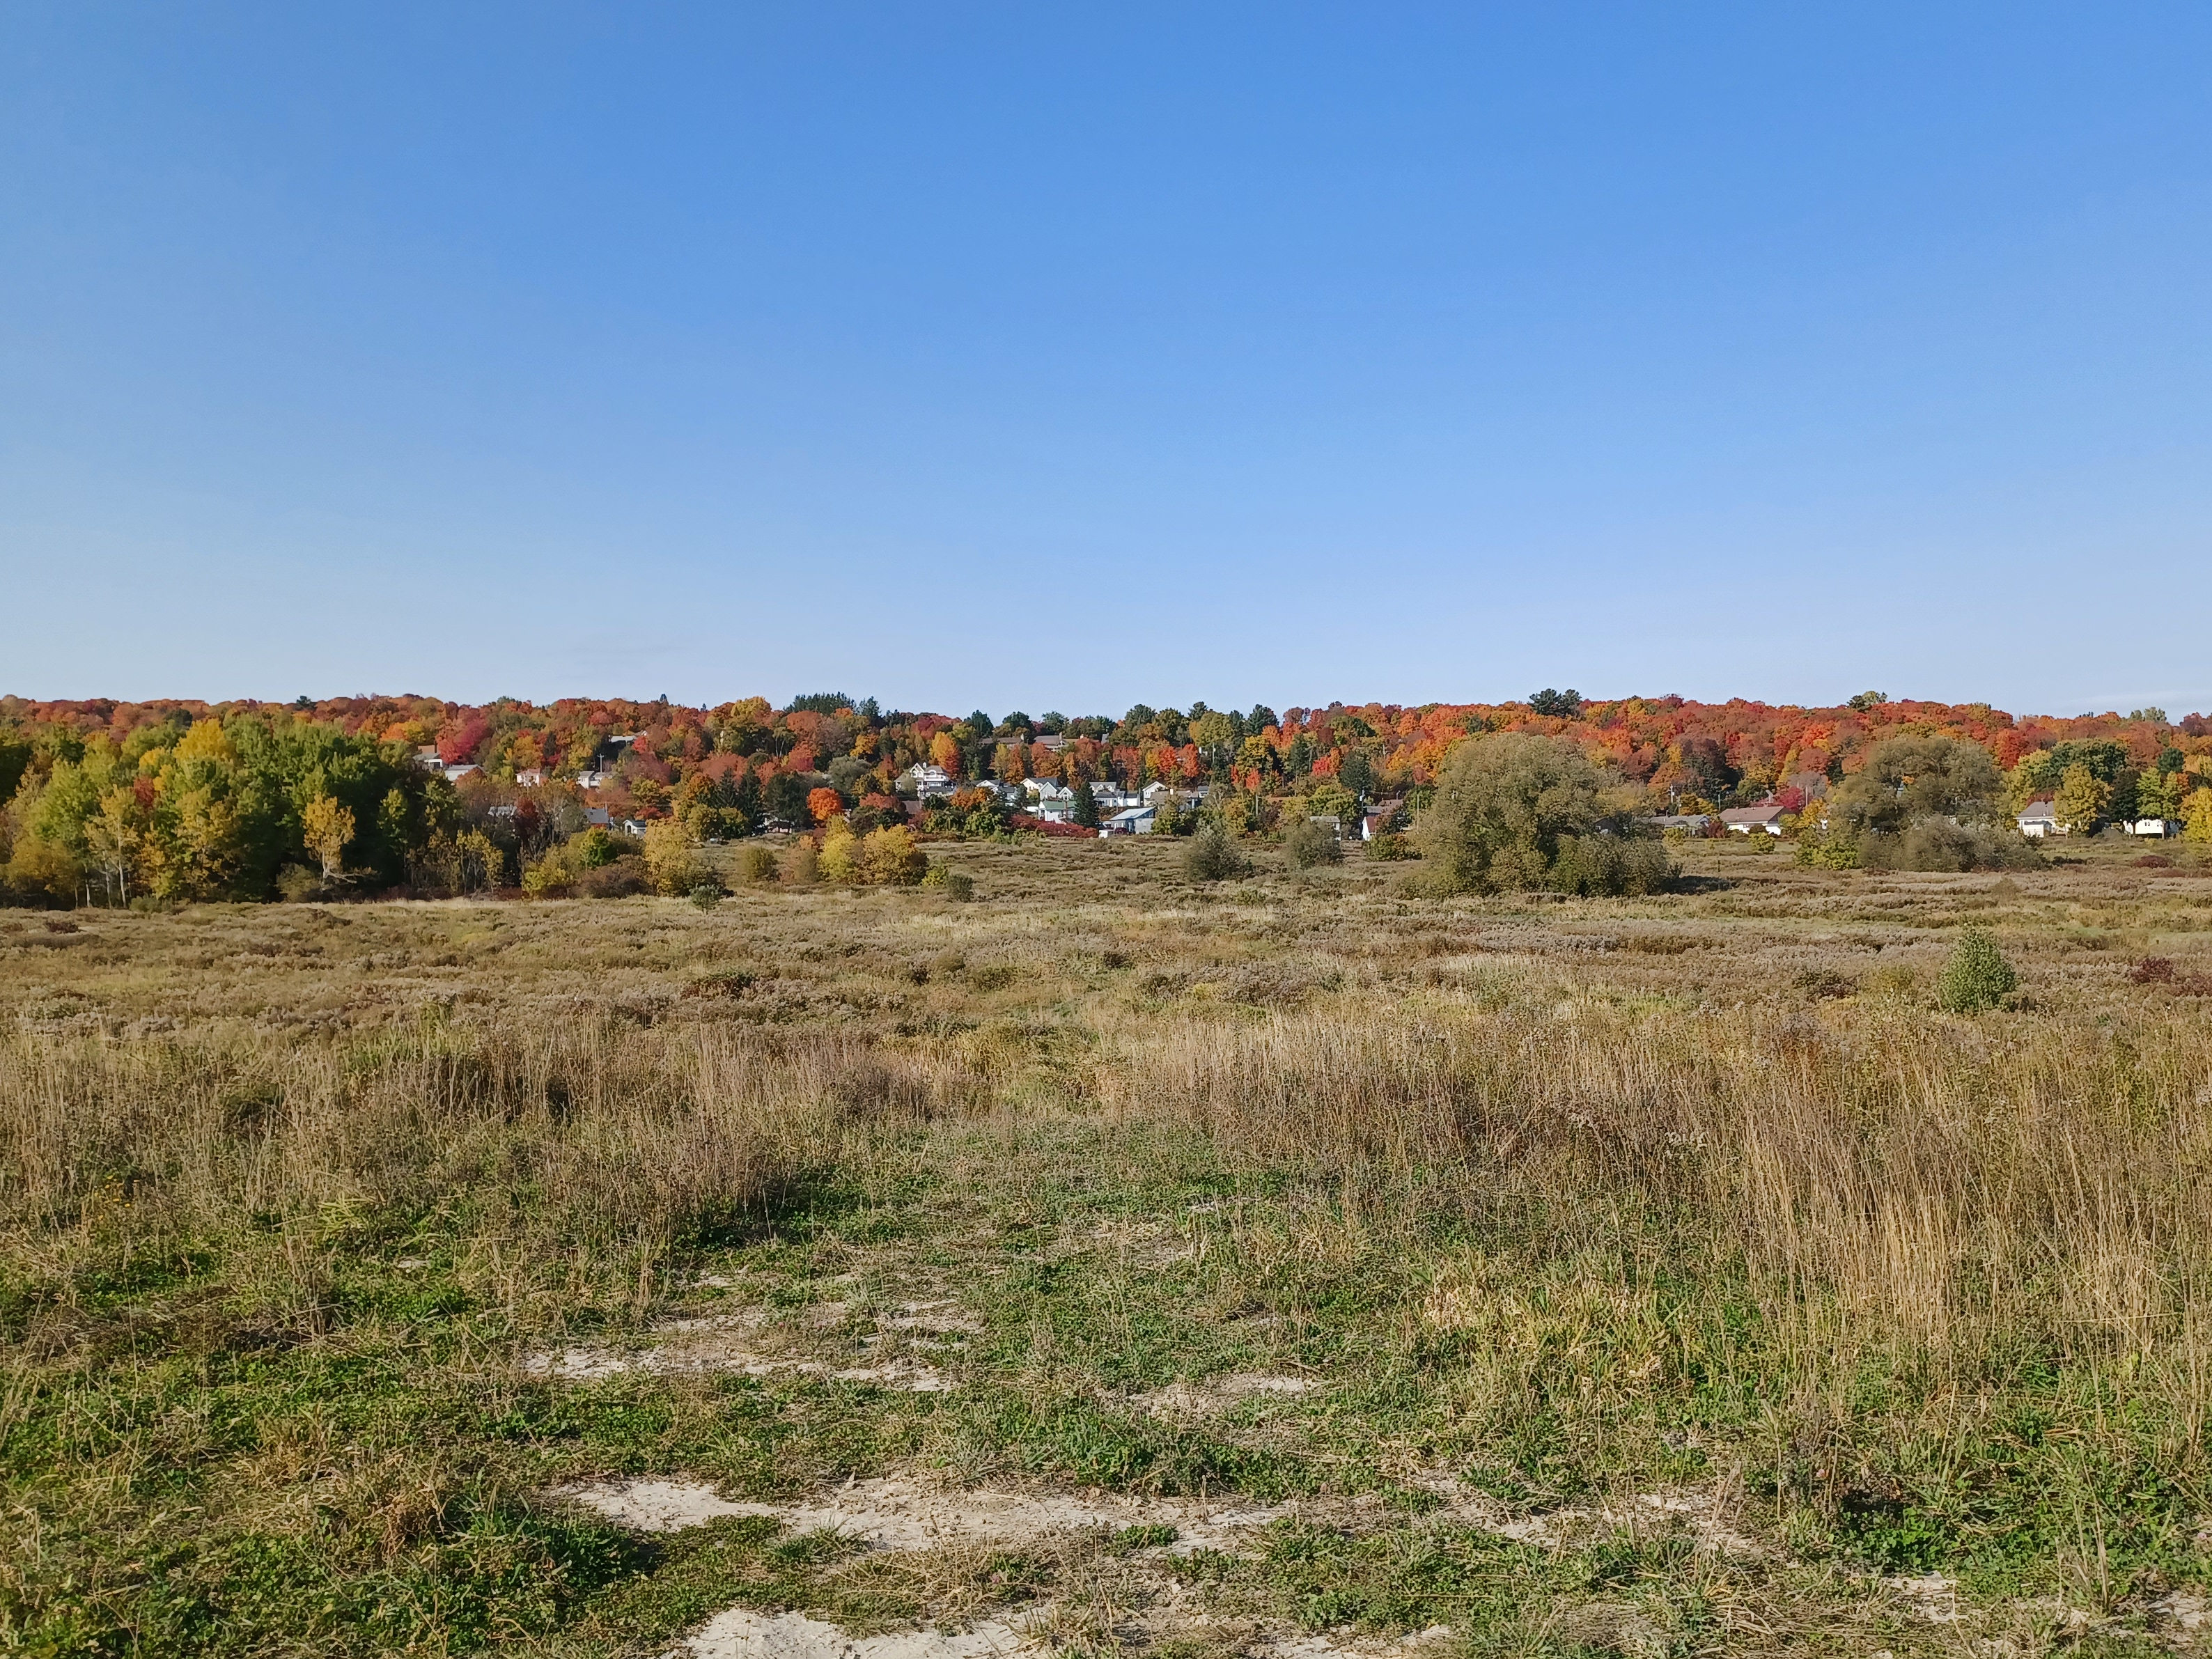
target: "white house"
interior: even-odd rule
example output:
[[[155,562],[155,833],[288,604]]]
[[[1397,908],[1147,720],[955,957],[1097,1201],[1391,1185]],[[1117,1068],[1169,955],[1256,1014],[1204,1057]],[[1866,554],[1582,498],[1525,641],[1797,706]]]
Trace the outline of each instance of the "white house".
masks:
[[[1720,815],[1722,823],[1729,831],[1747,836],[1761,832],[1778,837],[1784,833],[1781,821],[1785,810],[1771,799],[1748,806],[1724,810]]]
[[[1049,780],[1030,779],[1025,781],[1024,787],[1028,799],[1027,810],[1047,823],[1065,823],[1072,821],[1074,808],[1073,790]]]
[[[901,789],[911,789],[917,798],[925,799],[932,795],[950,795],[955,788],[954,780],[941,768],[929,763],[918,763],[899,774],[894,786]]]
[[[449,782],[456,782],[468,776],[478,775],[482,769],[473,764],[447,765],[442,769],[443,775]]]
[[[515,780],[518,786],[526,787],[534,787],[542,786],[545,779],[544,770],[539,767],[517,770]]]
[[[1102,822],[1099,833],[1103,836],[1151,834],[1156,827],[1157,808],[1139,805],[1117,811]]]
[[[418,746],[415,752],[415,761],[417,765],[429,770],[443,770],[444,763],[434,744]]]
[[[2057,820],[2051,799],[2032,800],[2016,817],[2016,823],[2021,835],[2033,839],[2041,839],[2050,836],[2063,836],[2068,833],[2067,829]]]
[[[2123,828],[2127,834],[2136,836],[2163,839],[2179,833],[2183,826],[2179,822],[2161,817],[2147,817],[2123,823]]]

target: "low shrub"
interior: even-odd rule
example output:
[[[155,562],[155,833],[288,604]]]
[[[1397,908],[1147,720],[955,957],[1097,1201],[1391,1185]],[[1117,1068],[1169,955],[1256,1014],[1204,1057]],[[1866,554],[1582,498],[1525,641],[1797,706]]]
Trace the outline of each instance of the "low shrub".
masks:
[[[1938,981],[1939,1006],[1949,1012],[1973,1013],[1994,1006],[2017,988],[2017,974],[2002,955],[1992,936],[1980,928],[1964,929],[1952,956]]]
[[[1183,859],[1185,874],[1194,881],[1212,882],[1249,874],[1251,864],[1219,826],[1207,823],[1191,837]]]
[[[1342,858],[1342,848],[1337,836],[1327,826],[1310,819],[1293,825],[1285,838],[1285,854],[1293,868],[1304,869],[1339,863]]]
[[[956,902],[964,902],[973,899],[975,888],[972,877],[963,872],[948,869],[942,866],[931,866],[920,884],[926,889],[937,890]]]

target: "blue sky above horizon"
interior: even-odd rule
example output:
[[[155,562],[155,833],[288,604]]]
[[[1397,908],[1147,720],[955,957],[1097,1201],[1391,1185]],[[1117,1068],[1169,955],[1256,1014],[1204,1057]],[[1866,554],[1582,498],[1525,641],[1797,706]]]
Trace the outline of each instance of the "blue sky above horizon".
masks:
[[[1863,688],[2043,713],[2212,707],[2212,13],[2198,8],[1917,7],[241,7],[20,6],[0,15],[0,563],[9,604],[0,689],[33,696],[661,695],[689,702],[837,686],[917,708],[1501,700],[1540,687],[1827,704]]]

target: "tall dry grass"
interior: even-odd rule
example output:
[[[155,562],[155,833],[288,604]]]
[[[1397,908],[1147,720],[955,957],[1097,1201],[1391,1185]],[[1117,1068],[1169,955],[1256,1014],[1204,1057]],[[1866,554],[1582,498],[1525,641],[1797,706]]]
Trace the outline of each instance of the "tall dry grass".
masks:
[[[457,1250],[489,1248],[507,1279],[546,1273],[609,1246],[660,1260],[689,1238],[757,1226],[797,1182],[831,1166],[860,1139],[971,1106],[989,1091],[987,1079],[957,1059],[899,1053],[854,1034],[787,1036],[719,1026],[647,1027],[612,1021],[526,1030],[508,1024],[447,1024],[359,1040],[288,1041],[215,1029],[140,1042],[20,1030],[0,1037],[0,1229],[19,1263],[41,1263],[58,1283],[95,1256],[122,1261],[205,1243],[311,1297],[335,1251],[434,1218],[429,1230]]]
[[[1968,1022],[1856,1009],[1829,1019],[1771,1009],[1714,1014],[1521,1006],[1293,1012],[1249,1024],[1202,1018],[1146,1027],[1139,1059],[1108,1094],[1122,1112],[1164,1115],[1206,1132],[1233,1164],[1303,1170],[1449,1172],[1409,1201],[1462,1205],[1473,1218],[1557,1254],[1626,1212],[1717,1278],[1748,1284],[1777,1339],[1841,1364],[1869,1351],[1968,1364],[2024,1342],[2068,1351],[2205,1358],[2212,1321],[2212,1028],[2185,1017],[2125,1034],[2033,1016]]]

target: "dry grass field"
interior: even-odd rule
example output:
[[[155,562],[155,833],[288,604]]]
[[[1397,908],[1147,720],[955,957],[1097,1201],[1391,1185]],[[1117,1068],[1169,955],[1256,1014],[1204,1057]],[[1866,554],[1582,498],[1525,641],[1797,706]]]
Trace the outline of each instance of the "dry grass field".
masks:
[[[2003,878],[1814,872],[1737,845],[1690,852],[1684,891],[1635,900],[1413,899],[1379,863],[1191,884],[1171,843],[933,848],[976,882],[973,903],[919,890],[745,887],[710,911],[678,900],[192,908],[165,915],[0,913],[0,1651],[54,1654],[671,1653],[966,1659],[1028,1642],[1091,1655],[2143,1653],[2211,1643],[2212,863],[2089,844],[2063,865]],[[1966,924],[1994,933],[2021,981],[2005,1006],[1971,1018],[1937,1010],[1935,978]]]

